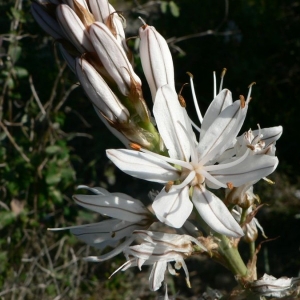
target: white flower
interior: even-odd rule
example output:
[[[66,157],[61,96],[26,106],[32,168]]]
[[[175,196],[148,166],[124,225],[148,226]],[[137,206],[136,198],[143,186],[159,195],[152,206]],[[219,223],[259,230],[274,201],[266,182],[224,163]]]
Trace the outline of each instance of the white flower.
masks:
[[[205,188],[205,184],[213,188],[232,186],[239,186],[247,182],[257,180],[271,173],[276,167],[279,160],[275,157],[264,155],[249,155],[249,149],[240,157],[234,158],[228,163],[214,164],[218,157],[233,144],[245,118],[250,98],[251,87],[246,101],[242,98],[232,103],[231,97],[227,100],[228,94],[227,90],[222,91],[215,97],[203,119],[199,143],[197,143],[190,121],[184,108],[180,106],[175,92],[170,86],[166,85],[158,89],[153,110],[159,131],[168,150],[170,158],[141,149],[142,153],[131,150],[107,150],[108,157],[124,172],[135,177],[166,184],[171,180],[176,183],[163,189],[153,202],[153,210],[160,221],[177,228],[181,227],[191,213],[193,206],[189,198],[189,190],[192,186],[192,200],[200,215],[211,228],[219,233],[234,237],[241,237],[244,233],[221,200]]]
[[[106,246],[115,247],[113,250],[103,255],[96,257],[87,257],[86,261],[101,261],[109,259],[123,251],[125,247],[131,244],[134,239],[132,235],[133,231],[135,230],[148,228],[152,222],[152,218],[150,213],[144,205],[140,201],[122,193],[110,193],[102,188],[90,188],[86,186],[77,187],[87,189],[97,195],[78,195],[72,196],[76,203],[84,207],[93,211],[112,218],[98,223],[83,225],[61,228],[53,228],[48,230],[54,231],[65,230],[69,229],[71,233],[84,242],[98,249],[104,249]]]
[[[153,265],[149,279],[150,289],[154,291],[159,289],[164,279],[164,274],[167,268],[172,275],[176,275],[176,269],[180,269],[182,266],[185,272],[187,284],[190,288],[189,275],[184,259],[190,256],[194,252],[194,247],[198,247],[196,251],[206,251],[206,248],[196,239],[188,235],[167,234],[162,232],[154,232],[142,230],[136,230],[133,234],[138,238],[142,238],[145,242],[139,245],[126,247],[123,251],[128,261],[115,271],[111,276],[120,270],[124,271],[131,267],[138,266],[140,270],[143,265]],[[175,270],[170,263],[174,261],[175,262]]]

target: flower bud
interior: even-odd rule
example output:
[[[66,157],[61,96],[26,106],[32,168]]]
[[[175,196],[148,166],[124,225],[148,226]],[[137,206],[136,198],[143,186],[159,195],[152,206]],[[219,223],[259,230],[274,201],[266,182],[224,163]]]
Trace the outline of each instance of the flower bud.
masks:
[[[62,4],[57,7],[56,12],[57,18],[62,30],[64,33],[77,49],[81,53],[90,52],[94,52],[94,49],[91,43],[89,35],[85,28],[85,27],[79,18],[76,14],[68,5]]]
[[[171,54],[168,46],[165,39],[156,31],[154,27],[144,24],[139,30],[140,40],[141,38],[140,47],[140,55],[143,68],[147,81],[150,87],[151,92],[153,101],[154,102],[157,90],[162,86],[167,84],[171,86],[175,92],[174,77],[174,73],[173,62]]]
[[[89,0],[89,4],[92,12],[95,18],[95,20],[101,22],[105,24],[107,19],[110,14],[110,10],[108,1],[106,0]]]
[[[131,65],[128,59],[124,50],[116,40],[115,38],[104,23],[96,22],[90,26],[90,34],[93,45],[99,57],[105,68],[110,75],[115,81],[119,89],[123,95],[127,96],[130,92],[132,85],[141,85],[140,78],[135,74]]]
[[[85,0],[65,0],[63,1],[67,4],[75,11],[76,5],[78,5],[78,4],[82,6],[83,7],[88,10],[88,6]]]
[[[123,122],[127,122],[129,118],[129,113],[127,109],[121,104],[119,100],[116,96],[111,90],[106,83],[99,73],[95,70],[93,66],[84,59],[76,58],[76,73],[79,80],[86,93],[95,106],[110,120],[114,121]]]
[[[33,2],[31,6],[31,11],[34,18],[42,28],[45,31],[54,38],[57,39],[64,39],[65,37],[60,26],[56,20],[52,17],[51,17],[43,6],[35,2]]]

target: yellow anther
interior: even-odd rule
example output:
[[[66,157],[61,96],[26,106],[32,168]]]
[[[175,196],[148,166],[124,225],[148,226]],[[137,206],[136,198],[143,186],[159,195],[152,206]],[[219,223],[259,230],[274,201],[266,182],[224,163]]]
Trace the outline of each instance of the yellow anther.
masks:
[[[239,96],[239,97],[241,104],[241,108],[244,108],[245,106],[245,102],[246,104],[245,99],[246,98],[242,95]]]
[[[193,80],[193,74],[189,72],[185,72],[190,76]]]
[[[140,151],[141,150],[141,146],[135,143],[130,143],[130,145],[129,146],[134,150]]]
[[[165,187],[165,191],[168,193],[172,187],[174,183],[174,181],[169,181],[166,185]]]
[[[232,182],[228,182],[229,183],[226,183],[227,186],[231,191],[234,187]]]

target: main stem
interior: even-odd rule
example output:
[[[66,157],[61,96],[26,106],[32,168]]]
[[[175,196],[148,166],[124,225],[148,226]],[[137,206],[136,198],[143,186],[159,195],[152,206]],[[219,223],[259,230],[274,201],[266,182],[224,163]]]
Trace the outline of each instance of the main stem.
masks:
[[[239,253],[238,249],[231,244],[229,239],[224,235],[219,234],[215,234],[220,240],[218,251],[225,261],[227,266],[232,272],[235,275],[239,275],[243,277],[247,276],[247,268],[242,259]]]

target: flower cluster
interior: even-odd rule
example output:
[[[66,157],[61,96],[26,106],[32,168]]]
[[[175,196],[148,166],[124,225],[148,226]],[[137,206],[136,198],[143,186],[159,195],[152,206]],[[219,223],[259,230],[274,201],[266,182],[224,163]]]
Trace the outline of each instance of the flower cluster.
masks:
[[[156,290],[161,286],[166,268],[174,275],[176,269],[183,268],[189,286],[189,277],[184,258],[204,252],[212,254],[218,252],[218,241],[238,241],[246,233],[251,241],[256,240],[258,223],[253,213],[258,198],[251,192],[254,184],[274,171],[278,163],[275,153],[275,144],[282,132],[282,126],[246,132],[238,136],[246,116],[251,97],[252,83],[246,98],[242,96],[234,102],[230,91],[222,88],[224,72],[218,94],[214,79],[214,97],[204,116],[200,112],[193,86],[193,76],[189,74],[194,104],[201,127],[197,126],[188,116],[184,99],[176,92],[172,57],[166,41],[157,31],[142,20],[139,31],[140,45],[140,57],[144,73],[151,92],[153,104],[153,117],[143,97],[141,80],[134,70],[131,52],[127,45],[123,28],[124,18],[105,0],[39,0],[32,4],[33,16],[43,29],[55,39],[64,58],[76,76],[99,116],[112,133],[121,140],[127,149],[107,149],[107,156],[118,168],[131,176],[163,184],[162,190],[154,197],[151,212],[138,200],[121,193],[110,193],[101,188],[80,187],[88,190],[95,195],[74,195],[74,200],[77,204],[111,218],[98,223],[64,228],[69,230],[81,240],[101,250],[108,246],[114,249],[97,257],[87,257],[88,261],[103,261],[123,252],[128,261],[117,270],[125,270],[132,266],[153,265],[149,280],[151,289]],[[201,236],[188,220],[194,208],[208,237]],[[183,227],[188,234],[172,234],[151,231],[152,224],[158,221],[163,224],[162,231],[168,226],[178,233]],[[227,189],[225,200],[221,200],[213,191],[220,188]],[[225,251],[220,250],[217,257]],[[175,270],[171,262],[175,262]]]

